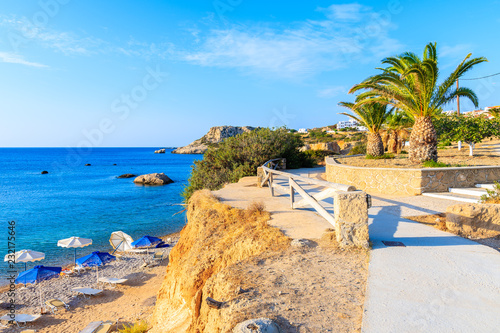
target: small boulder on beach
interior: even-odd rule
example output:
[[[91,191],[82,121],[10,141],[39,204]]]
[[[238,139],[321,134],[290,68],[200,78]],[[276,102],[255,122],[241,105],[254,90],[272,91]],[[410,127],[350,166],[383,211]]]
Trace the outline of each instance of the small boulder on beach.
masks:
[[[133,174],[132,174],[126,173],[128,174],[123,174],[119,176],[116,177],[120,179],[123,178],[130,178],[137,177],[137,175]]]
[[[48,171],[42,171],[41,174],[48,174]]]
[[[233,328],[233,333],[281,333],[280,327],[276,323],[271,320],[267,318],[259,318],[257,319],[251,319],[238,324]]]
[[[168,177],[168,176],[163,173],[153,173],[151,174],[141,175],[134,179],[134,183],[142,184],[147,185],[164,185],[169,184],[174,182]]]

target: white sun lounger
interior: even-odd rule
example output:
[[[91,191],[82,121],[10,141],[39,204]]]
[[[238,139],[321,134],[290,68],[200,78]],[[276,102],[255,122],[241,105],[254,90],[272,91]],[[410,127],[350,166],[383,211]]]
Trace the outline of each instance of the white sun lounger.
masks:
[[[78,332],[81,333],[86,333],[105,332],[109,332],[113,326],[117,323],[110,321],[105,321],[107,322],[99,321],[95,321],[90,323],[82,330]]]
[[[0,320],[13,321],[20,327],[22,327],[29,323],[33,322],[38,319],[41,315],[21,314],[15,314],[13,319],[10,315],[5,315],[1,317],[0,316]]]
[[[117,284],[122,284],[128,281],[127,279],[123,279],[106,277],[102,277],[98,279],[99,282],[104,283],[108,283],[110,287],[116,287]]]
[[[83,295],[84,297],[89,296],[94,296],[99,294],[103,292],[103,290],[99,289],[88,288],[84,287],[74,287],[76,288],[72,288],[72,291],[76,292],[79,294]]]

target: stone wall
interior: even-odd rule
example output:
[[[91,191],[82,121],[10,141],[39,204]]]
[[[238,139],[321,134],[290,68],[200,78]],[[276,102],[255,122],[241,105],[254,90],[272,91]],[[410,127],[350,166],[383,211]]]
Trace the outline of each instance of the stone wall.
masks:
[[[426,192],[446,192],[451,187],[459,188],[468,187],[472,187],[476,184],[481,183],[492,183],[500,180],[500,166],[488,166],[445,168],[408,169],[398,168],[378,168],[356,167],[338,163],[334,157],[326,157],[326,175],[328,181],[338,183],[355,186],[358,189],[363,190],[369,193],[395,195],[419,195]]]

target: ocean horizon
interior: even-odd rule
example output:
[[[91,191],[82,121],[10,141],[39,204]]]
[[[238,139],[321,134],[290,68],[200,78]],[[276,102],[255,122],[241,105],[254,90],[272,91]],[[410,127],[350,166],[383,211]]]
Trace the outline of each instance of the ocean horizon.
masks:
[[[57,240],[76,236],[93,239],[93,245],[77,249],[77,258],[96,250],[110,251],[109,237],[112,232],[121,230],[136,239],[144,235],[161,236],[178,231],[185,225],[181,194],[188,180],[193,162],[203,155],[191,155],[171,154],[168,148],[165,154],[153,154],[158,147],[114,147],[85,149],[73,148],[25,148],[0,148],[0,214],[3,226],[0,230],[0,253],[6,255],[13,244],[16,251],[27,249],[46,253],[44,260],[28,264],[28,269],[36,265],[62,266],[73,262],[74,250],[57,247]],[[133,178],[118,179],[117,176],[127,173],[139,175],[156,172],[165,173],[175,182],[164,186],[145,186],[133,184]],[[8,243],[9,221],[15,221],[15,242]],[[7,284],[7,264],[2,260],[0,266],[3,275],[0,284]],[[17,272],[24,271],[24,264],[16,264]],[[40,173],[48,170],[48,174]]]

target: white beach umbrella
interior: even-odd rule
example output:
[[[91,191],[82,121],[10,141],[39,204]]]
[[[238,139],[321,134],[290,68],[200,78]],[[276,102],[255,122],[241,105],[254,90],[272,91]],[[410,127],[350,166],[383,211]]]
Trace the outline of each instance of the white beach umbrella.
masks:
[[[68,248],[74,248],[74,254],[75,266],[76,264],[76,248],[88,246],[92,244],[92,239],[83,238],[79,237],[69,237],[71,238],[63,239],[58,241],[57,246]]]
[[[27,262],[31,262],[38,261],[45,259],[45,253],[29,250],[22,250],[11,254],[7,254],[4,259],[5,262],[12,260],[15,262],[13,263],[24,262],[25,264],[25,271],[27,268]]]
[[[112,252],[119,251],[124,252],[129,250],[133,248],[131,244],[133,241],[132,237],[125,233],[121,231],[116,231],[112,233],[109,241],[115,251]]]

